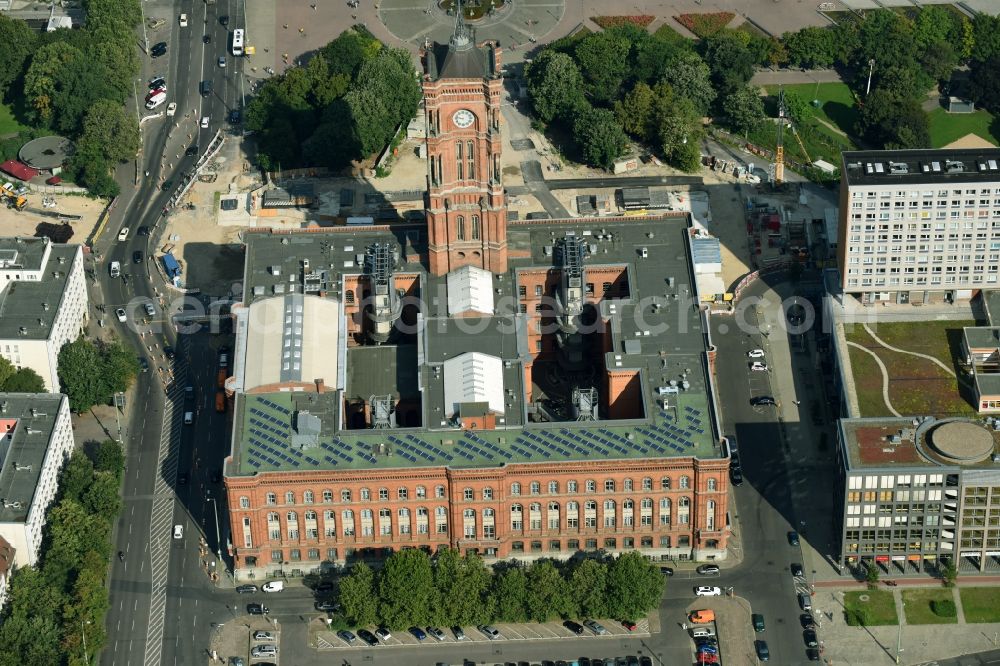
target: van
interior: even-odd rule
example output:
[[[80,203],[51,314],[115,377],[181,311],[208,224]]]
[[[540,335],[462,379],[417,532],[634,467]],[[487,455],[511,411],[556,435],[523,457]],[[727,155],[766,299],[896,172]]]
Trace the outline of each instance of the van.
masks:
[[[700,638],[715,637],[716,633],[714,628],[709,626],[699,627],[691,629],[691,634],[692,638]]]
[[[193,411],[186,411],[184,414],[184,424],[189,425],[193,424]]]
[[[150,96],[147,100],[145,105],[148,110],[151,110],[156,108],[165,102],[167,96],[166,92],[159,92]]]
[[[220,390],[216,392],[215,399],[215,406],[216,412],[220,413],[224,413],[226,410],[226,396],[224,391]]]
[[[211,80],[203,80],[200,84],[200,94],[204,97],[208,97],[212,92],[213,88],[213,84]]]
[[[809,594],[801,593],[797,595],[800,608],[804,611],[811,611],[811,598]]]
[[[715,621],[715,615],[713,610],[709,609],[699,609],[691,612],[688,617],[689,621],[695,624],[707,624]]]
[[[118,278],[121,273],[121,264],[117,261],[111,261],[109,267],[109,273],[111,278]]]

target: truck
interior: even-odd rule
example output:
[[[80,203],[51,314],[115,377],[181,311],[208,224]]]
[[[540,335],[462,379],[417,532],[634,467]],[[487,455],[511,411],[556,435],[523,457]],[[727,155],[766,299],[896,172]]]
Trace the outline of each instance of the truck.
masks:
[[[23,210],[27,204],[27,197],[22,193],[18,193],[14,188],[12,183],[5,183],[0,188],[0,200],[4,201],[8,208],[12,208],[18,211]]]

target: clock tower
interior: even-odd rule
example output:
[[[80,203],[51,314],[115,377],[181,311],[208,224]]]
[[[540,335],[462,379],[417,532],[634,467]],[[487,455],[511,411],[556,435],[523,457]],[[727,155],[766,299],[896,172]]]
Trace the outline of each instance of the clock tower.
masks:
[[[431,44],[422,53],[424,72],[422,86],[427,124],[428,184],[426,215],[428,230],[428,265],[432,275],[443,275],[464,265],[474,265],[498,274],[507,270],[506,202],[502,184],[500,159],[501,145],[500,133],[502,92],[501,51],[495,42],[476,44],[469,28],[464,22],[459,4],[454,34],[448,44]]]

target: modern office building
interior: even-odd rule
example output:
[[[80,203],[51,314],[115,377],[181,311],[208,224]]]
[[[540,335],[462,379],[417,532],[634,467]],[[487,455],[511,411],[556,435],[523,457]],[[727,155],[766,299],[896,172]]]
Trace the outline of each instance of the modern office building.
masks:
[[[941,419],[860,418],[840,420],[838,430],[843,476],[843,521],[841,563],[850,569],[876,564],[891,573],[915,572],[935,567],[947,559],[955,562],[962,571],[995,571],[1000,569],[1000,425],[969,419]]]
[[[1000,283],[1000,149],[943,149],[939,150],[853,151],[842,152],[838,256],[842,290],[866,303],[881,301],[916,304],[971,299],[980,289],[996,289]]]
[[[57,371],[58,354],[63,345],[76,339],[88,318],[88,298],[84,276],[82,247],[78,245],[54,244],[47,238],[0,237],[0,354],[18,368],[30,368],[39,374],[50,392],[60,389]]]
[[[0,504],[0,535],[14,550],[14,564],[19,567],[33,565],[37,562],[47,511],[56,494],[59,471],[72,453],[74,442],[68,399],[62,394],[8,394],[0,394]]]

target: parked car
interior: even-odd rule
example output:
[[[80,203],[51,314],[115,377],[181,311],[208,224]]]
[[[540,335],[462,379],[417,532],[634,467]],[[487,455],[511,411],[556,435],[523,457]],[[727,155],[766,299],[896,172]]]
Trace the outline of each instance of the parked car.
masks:
[[[167,50],[167,42],[159,42],[151,47],[150,52],[151,57],[156,58],[160,57],[166,54]]]
[[[379,642],[375,635],[366,629],[360,629],[357,633],[358,638],[359,638],[370,647],[377,646]]]
[[[753,349],[747,352],[747,357],[751,359],[762,359],[765,357],[765,353],[763,349]]]
[[[811,629],[806,629],[803,633],[803,640],[806,646],[812,648],[818,647],[819,646],[817,635],[815,630]]]
[[[244,584],[236,587],[236,592],[239,594],[256,593],[258,590],[258,586],[251,584]]]
[[[337,632],[337,636],[346,643],[350,645],[354,643],[357,637],[351,632],[347,630],[341,630]]]
[[[223,16],[219,16],[218,20],[221,26],[226,27],[228,26],[229,22],[229,16],[227,15],[221,15]]]
[[[380,640],[384,642],[392,638],[390,631],[385,626],[381,626],[376,629],[375,634]]]
[[[759,633],[765,631],[765,620],[763,614],[751,614],[752,627],[753,626],[755,632]]]
[[[756,396],[750,399],[750,404],[753,406],[775,406],[776,403],[773,397],[764,395],[765,396]]]
[[[318,584],[314,589],[315,592],[319,594],[328,594],[334,592],[334,584],[329,581],[323,581]]]
[[[788,543],[792,546],[800,546],[799,536],[796,531],[789,531],[787,534]]]
[[[760,661],[769,661],[769,649],[766,641],[762,640],[756,640],[755,643],[755,648],[757,656]]]
[[[155,75],[149,79],[148,84],[148,89],[153,90],[158,89],[166,85],[166,78],[160,75]]]
[[[750,371],[764,372],[768,371],[768,367],[766,363],[759,361],[755,361],[750,364]]]
[[[439,641],[445,641],[445,634],[440,628],[436,627],[430,627],[430,626],[426,628],[426,632],[436,640]]]
[[[742,485],[744,478],[742,474],[741,468],[737,467],[730,467],[730,480],[732,485],[737,487]]]
[[[583,624],[597,635],[608,635],[609,633],[607,629],[597,622],[593,620],[588,620]]]
[[[714,586],[699,586],[694,588],[696,596],[721,596],[722,593],[721,588]]]
[[[464,633],[463,629],[458,626],[452,626],[451,630],[455,637],[456,641],[462,641],[467,640],[467,636]]]
[[[269,608],[262,604],[258,603],[251,603],[247,605],[247,613],[253,615],[264,615],[269,613]]]
[[[184,530],[183,525],[178,524],[173,527],[173,539],[182,539]]]
[[[315,603],[315,608],[320,611],[329,612],[336,611],[340,608],[340,604],[332,600],[322,600]]]
[[[634,631],[637,629],[637,625],[634,621],[630,620],[622,620],[621,625],[629,631]]]
[[[477,629],[488,638],[491,640],[495,640],[501,637],[500,633],[494,626],[490,625],[478,625]]]
[[[167,359],[172,360],[175,358],[175,353],[174,349],[170,346],[164,346],[163,351]]]
[[[199,147],[196,143],[188,147],[185,151],[185,156],[193,156],[198,153]]]
[[[696,570],[698,574],[705,575],[718,575],[720,572],[720,568],[718,565],[710,564],[704,564],[699,566]]]
[[[279,592],[283,590],[284,585],[284,581],[270,581],[266,583],[261,588],[263,592]]]
[[[271,642],[275,641],[275,634],[271,632],[259,630],[254,632],[253,636],[253,640],[256,641]]]
[[[253,647],[250,652],[251,658],[270,657],[275,657],[277,654],[277,646],[272,644],[266,644]]]
[[[793,576],[799,578],[804,576],[804,571],[802,565],[798,563],[792,563],[790,566],[790,571]]]
[[[567,620],[562,625],[576,635],[580,636],[584,634],[585,630],[583,626],[576,622],[571,620]]]
[[[815,629],[816,625],[815,621],[812,615],[808,613],[804,613],[799,616],[801,626],[804,629]]]
[[[810,661],[820,661],[820,653],[818,649],[814,648],[810,648],[806,650],[807,659]]]
[[[661,566],[660,571],[663,575],[668,576],[672,576],[674,573],[674,569],[670,567],[665,566]]]
[[[424,630],[416,626],[411,626],[407,631],[412,635],[419,641],[423,641],[428,637]]]

